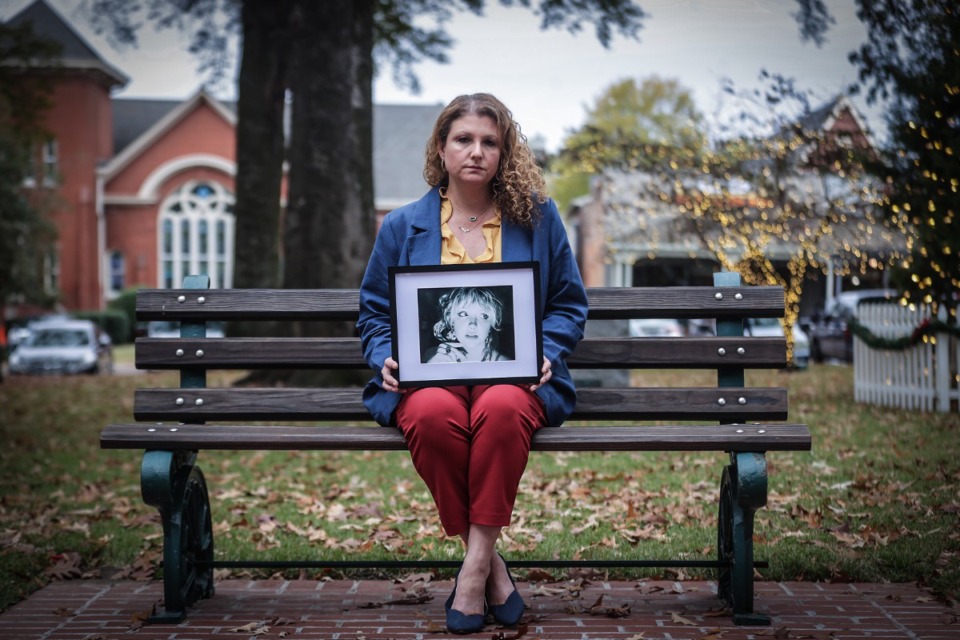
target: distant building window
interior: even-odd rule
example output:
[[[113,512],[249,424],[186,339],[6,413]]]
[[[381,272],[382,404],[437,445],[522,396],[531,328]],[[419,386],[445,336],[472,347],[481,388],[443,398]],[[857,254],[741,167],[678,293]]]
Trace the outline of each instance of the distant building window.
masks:
[[[178,288],[186,275],[209,275],[212,288],[232,288],[235,217],[233,213],[234,197],[221,184],[204,181],[189,181],[169,196],[161,206],[159,226],[160,231],[159,286],[166,288]]]
[[[41,157],[42,161],[42,182],[44,186],[56,186],[59,181],[59,151],[57,139],[49,139],[43,144]]]
[[[45,293],[52,296],[57,295],[59,291],[60,275],[60,267],[59,246],[53,246],[43,255],[43,287]]]
[[[109,288],[111,293],[121,293],[125,286],[125,260],[123,254],[118,251],[112,251],[109,256]]]

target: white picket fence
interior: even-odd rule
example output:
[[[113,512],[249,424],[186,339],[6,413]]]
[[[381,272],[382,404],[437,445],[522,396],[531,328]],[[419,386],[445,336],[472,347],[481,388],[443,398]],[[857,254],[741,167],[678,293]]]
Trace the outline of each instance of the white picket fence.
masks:
[[[900,350],[885,350],[872,348],[858,338],[854,337],[854,374],[856,402],[915,410],[944,412],[955,411],[960,403],[960,341],[947,333],[937,333],[933,339],[921,342],[911,348]],[[930,307],[908,308],[895,303],[865,303],[858,306],[857,319],[876,336],[891,339],[910,336],[921,323],[932,316]],[[946,310],[941,307],[939,318],[946,321]]]

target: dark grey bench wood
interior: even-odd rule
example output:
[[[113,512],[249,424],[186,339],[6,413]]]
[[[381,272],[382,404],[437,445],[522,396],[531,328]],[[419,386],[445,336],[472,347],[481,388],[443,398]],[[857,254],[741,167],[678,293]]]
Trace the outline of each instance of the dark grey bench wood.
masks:
[[[180,371],[180,389],[137,389],[134,404],[135,423],[107,425],[100,436],[103,449],[144,449],[141,484],[145,501],[160,510],[164,532],[164,610],[152,617],[153,622],[178,622],[196,600],[214,595],[213,570],[219,567],[351,567],[384,566],[382,561],[306,561],[285,563],[214,559],[211,508],[203,475],[196,463],[199,450],[406,450],[400,431],[375,426],[362,405],[358,388],[206,388],[206,371],[222,369],[365,369],[358,338],[204,338],[207,321],[355,321],[359,312],[357,290],[209,290],[207,277],[193,275],[180,290],[141,290],[136,301],[138,320],[179,320],[182,337],[169,339],[140,338],[136,343],[137,368]],[[784,367],[786,363],[785,339],[744,337],[743,318],[783,316],[785,295],[779,287],[742,287],[736,274],[720,273],[715,286],[590,289],[588,293],[590,319],[671,318],[715,318],[717,336],[672,338],[589,338],[582,341],[567,363],[579,369],[705,369],[717,371],[716,387],[582,388],[568,426],[538,431],[533,442],[533,451],[713,451],[729,453],[729,464],[722,470],[719,501],[718,556],[715,560],[517,561],[516,566],[689,566],[718,568],[720,595],[728,601],[738,624],[768,624],[770,619],[753,612],[754,561],[752,544],[754,512],[767,503],[766,451],[809,451],[812,442],[807,425],[788,422],[788,396],[784,388],[744,387],[744,371]],[[391,566],[456,566],[450,561],[398,561]],[[656,421],[658,425],[638,425],[637,421]]]

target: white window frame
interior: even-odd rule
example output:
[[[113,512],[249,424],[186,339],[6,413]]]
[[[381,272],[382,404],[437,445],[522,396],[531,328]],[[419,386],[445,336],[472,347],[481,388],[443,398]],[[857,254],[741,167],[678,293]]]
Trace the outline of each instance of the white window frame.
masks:
[[[233,213],[234,195],[219,183],[208,180],[192,180],[185,183],[166,198],[160,206],[157,228],[158,268],[157,284],[161,288],[180,288],[185,276],[205,274],[211,277],[211,288],[232,288],[234,264],[234,245],[235,217]],[[206,252],[200,252],[200,230],[206,226]],[[222,225],[224,237],[222,247],[218,247],[217,236],[218,225]],[[166,229],[168,222],[170,230],[169,242]],[[208,195],[201,192],[207,188],[211,191]],[[166,278],[168,263],[170,278]]]
[[[42,178],[44,186],[56,186],[59,182],[59,145],[57,139],[51,137],[43,144],[41,153],[42,157],[42,166],[43,174]]]

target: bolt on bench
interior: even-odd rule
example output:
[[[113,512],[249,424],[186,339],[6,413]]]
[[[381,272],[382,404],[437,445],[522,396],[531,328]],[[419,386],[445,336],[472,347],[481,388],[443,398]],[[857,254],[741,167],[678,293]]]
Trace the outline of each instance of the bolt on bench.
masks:
[[[137,423],[108,425],[101,434],[102,449],[145,449],[140,475],[144,502],[158,509],[163,525],[164,608],[150,622],[173,623],[183,619],[190,604],[214,594],[213,569],[260,567],[283,568],[456,567],[453,561],[326,561],[314,559],[291,562],[215,559],[211,510],[204,477],[197,463],[199,450],[406,450],[400,431],[376,426],[363,407],[359,388],[206,388],[207,370],[366,368],[358,338],[204,338],[207,321],[355,320],[358,314],[358,290],[210,290],[207,276],[189,276],[182,289],[138,291],[137,319],[180,321],[181,338],[136,340],[136,366],[143,369],[180,371],[180,389],[137,389],[134,412]],[[716,318],[717,336],[669,338],[586,338],[567,363],[579,369],[704,369],[717,371],[716,387],[580,388],[575,412],[565,427],[541,429],[534,438],[532,451],[712,451],[729,453],[729,461],[720,474],[717,560],[518,560],[512,566],[716,567],[720,596],[730,604],[736,624],[769,625],[769,617],[754,613],[753,591],[754,569],[753,544],[754,512],[767,503],[766,451],[810,451],[812,438],[806,424],[788,424],[787,390],[782,388],[745,387],[745,369],[779,368],[787,364],[785,339],[744,337],[744,317],[781,317],[784,312],[784,290],[771,286],[741,286],[737,273],[718,273],[713,286],[608,288],[588,289],[589,318],[611,320],[637,318]],[[254,425],[255,421],[293,421],[302,425]],[[684,424],[638,425],[637,421],[676,421]],[[575,426],[574,421],[590,421],[604,426]],[[230,422],[208,426],[207,421]]]

